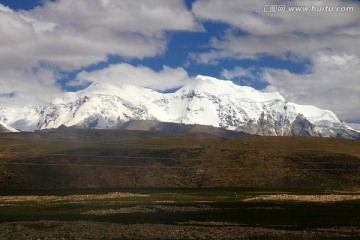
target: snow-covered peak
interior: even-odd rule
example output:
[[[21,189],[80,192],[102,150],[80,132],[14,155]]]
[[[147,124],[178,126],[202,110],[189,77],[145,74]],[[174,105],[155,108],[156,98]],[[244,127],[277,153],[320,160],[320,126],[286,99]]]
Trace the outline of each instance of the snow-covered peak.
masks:
[[[220,127],[232,130],[241,128],[245,131],[252,133],[268,135],[305,134],[309,133],[313,135],[350,137],[357,136],[337,118],[333,112],[315,107],[286,102],[283,96],[278,93],[265,93],[246,86],[240,86],[231,81],[218,79],[200,75],[186,83],[183,87],[172,93],[162,93],[143,87],[128,85],[109,85],[98,82],[93,83],[85,89],[75,92],[64,93],[62,97],[55,99],[47,106],[12,108],[0,108],[0,121],[10,127],[27,131],[50,128],[56,128],[62,125],[70,126],[77,125],[92,128],[107,128],[116,126],[130,120],[156,120],[164,122],[209,125],[216,127]]]
[[[314,123],[317,122],[321,121],[336,122],[341,122],[338,118],[332,111],[328,110],[321,109],[317,107],[310,105],[301,105],[289,102],[289,105],[293,106],[297,112],[302,113],[309,121]]]
[[[232,84],[234,83],[230,80],[226,80],[218,79],[213,77],[201,75],[197,75],[194,79],[198,81],[198,82],[202,82],[208,84],[215,84],[213,85],[220,84]]]
[[[184,92],[195,91],[193,92],[202,93],[200,92],[209,93],[215,95],[231,95],[236,96],[239,98],[245,99],[262,102],[267,101],[277,100],[281,101],[285,101],[284,97],[277,92],[271,93],[267,93],[261,92],[251,87],[247,86],[241,86],[236,84],[230,80],[224,80],[206,76],[199,75],[194,78],[194,81],[189,83],[178,91]]]
[[[97,94],[107,94],[111,95],[112,94],[116,94],[118,88],[112,85],[105,85],[99,82],[94,82],[91,84],[86,88],[77,92],[78,95],[81,96]]]

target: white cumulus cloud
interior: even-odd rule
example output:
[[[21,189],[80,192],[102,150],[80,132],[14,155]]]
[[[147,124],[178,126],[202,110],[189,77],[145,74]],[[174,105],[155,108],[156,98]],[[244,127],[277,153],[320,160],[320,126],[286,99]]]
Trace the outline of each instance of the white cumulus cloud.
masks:
[[[164,66],[162,70],[157,72],[147,67],[141,66],[137,67],[126,63],[111,65],[105,69],[97,70],[90,72],[83,71],[78,74],[76,79],[68,84],[73,85],[81,85],[87,82],[99,82],[108,85],[120,86],[123,85],[133,85],[145,87],[160,91],[179,87],[185,84],[190,78],[187,73],[184,69],[180,67],[176,68],[172,68]]]
[[[251,1],[251,0],[240,1],[234,0],[198,0],[193,5],[192,10],[196,16],[204,21],[223,22],[228,24],[232,27],[222,36],[213,38],[210,42],[211,50],[192,56],[193,59],[197,59],[201,63],[216,63],[217,59],[229,58],[250,59],[254,59],[266,55],[271,55],[283,58],[307,57],[317,51],[328,48],[332,48],[350,53],[355,53],[360,55],[360,50],[357,46],[360,39],[360,3],[356,1],[341,1],[335,0],[329,1],[311,0],[294,0],[290,1],[268,0]],[[295,12],[291,12],[288,7],[313,7],[320,7],[324,6],[331,7],[350,7],[354,10],[347,12],[309,12],[303,11]],[[263,11],[264,7],[272,5],[277,6],[286,5],[285,12],[270,13]],[[239,35],[236,30],[242,30],[244,34]]]
[[[141,1],[121,0],[89,0],[85,1],[67,0],[46,1],[44,5],[29,11],[14,11],[4,6],[0,6],[0,62],[10,66],[36,65],[41,60],[50,62],[65,69],[74,69],[104,60],[106,60],[108,54],[118,55],[126,57],[141,58],[157,55],[163,53],[166,47],[166,41],[165,31],[171,30],[178,31],[195,31],[198,26],[192,15],[186,8],[183,2],[178,0],[145,0]]]
[[[161,55],[166,51],[167,43],[166,31],[198,31],[201,27],[194,18],[192,13],[186,7],[182,0],[90,0],[83,1],[75,0],[58,0],[56,1],[44,1],[44,4],[28,11],[24,10],[16,11],[0,4],[0,102],[8,100],[11,95],[13,101],[20,101],[20,96],[24,96],[28,89],[36,89],[35,93],[41,93],[37,97],[41,98],[49,93],[54,93],[60,91],[55,72],[72,71],[103,61],[107,61],[109,55],[116,55],[125,58],[134,58],[141,59]],[[54,69],[46,82],[39,76],[39,72],[50,72]],[[33,96],[29,95],[26,99],[37,99]],[[43,69],[39,70],[43,65],[50,66]],[[30,103],[35,101],[27,101],[23,103]]]
[[[290,101],[303,104],[309,104],[324,108],[333,110],[341,119],[349,121],[360,121],[360,78],[360,57],[355,55],[327,51],[317,54],[313,59],[313,65],[307,74],[296,74],[292,73],[287,70],[273,69],[265,69],[263,77],[269,84],[266,90],[271,92],[278,91]]]
[[[26,69],[20,69],[11,69],[1,70],[0,81],[0,107],[7,107],[30,104],[46,104],[53,98],[63,93],[57,83],[58,74],[51,69],[44,68]]]
[[[197,0],[193,5],[192,10],[197,17],[204,20],[217,21],[224,22],[241,29],[253,35],[257,35],[261,36],[268,35],[277,35],[295,31],[298,32],[311,33],[326,32],[340,26],[353,24],[359,20],[359,5],[356,1],[326,0],[293,0],[289,1],[277,0],[259,0],[255,1],[249,0]],[[345,7],[354,7],[353,11],[344,12],[318,11],[315,9],[327,6],[328,8]],[[315,11],[299,11],[295,12],[290,10],[289,7],[314,7]],[[269,12],[269,6],[285,6],[284,11]]]
[[[231,70],[227,69],[223,69],[221,73],[221,76],[225,78],[230,80],[236,78],[248,77],[252,78],[253,76],[253,74],[250,69],[246,69],[239,67],[235,67],[235,68]]]

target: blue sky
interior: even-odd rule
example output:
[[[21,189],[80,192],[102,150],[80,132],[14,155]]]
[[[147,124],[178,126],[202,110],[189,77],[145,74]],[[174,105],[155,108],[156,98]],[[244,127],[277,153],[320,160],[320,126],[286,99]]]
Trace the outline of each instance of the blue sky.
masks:
[[[279,91],[287,100],[302,104],[310,104],[334,111],[340,118],[350,122],[360,122],[360,51],[358,47],[360,40],[359,1],[345,1],[295,0],[286,2],[275,0],[242,1],[236,0],[145,0],[141,1],[117,0],[91,0],[87,1],[65,0],[52,1],[32,0],[21,1],[0,0],[0,69],[4,73],[0,77],[0,104],[16,103],[20,104],[45,101],[66,91],[77,91],[98,80],[110,84],[133,84],[152,88],[159,91],[172,91],[198,75],[206,75],[222,79],[229,79],[237,84],[251,86],[262,91]],[[314,8],[311,13],[301,9],[297,12],[291,12],[289,8],[294,7],[333,7],[333,12],[323,12]],[[284,11],[263,12],[271,6],[285,6]],[[338,7],[349,9],[342,12],[335,12]]]

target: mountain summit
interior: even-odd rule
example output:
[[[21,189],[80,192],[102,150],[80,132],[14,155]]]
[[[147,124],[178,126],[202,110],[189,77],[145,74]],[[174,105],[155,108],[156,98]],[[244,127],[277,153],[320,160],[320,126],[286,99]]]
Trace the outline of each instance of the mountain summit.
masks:
[[[360,133],[353,130],[340,121],[333,112],[315,107],[288,102],[278,93],[264,93],[249,87],[236,85],[231,81],[221,80],[204,76],[197,76],[195,79],[173,93],[162,93],[146,88],[129,85],[115,86],[93,83],[86,89],[76,92],[65,93],[62,98],[55,99],[47,106],[30,106],[15,108],[0,108],[0,121],[14,128],[24,131],[29,131],[56,128],[62,125],[71,126],[80,126],[88,128],[113,128],[131,120],[153,120],[176,123],[208,125],[260,135],[289,136],[295,135],[352,138],[360,138]]]

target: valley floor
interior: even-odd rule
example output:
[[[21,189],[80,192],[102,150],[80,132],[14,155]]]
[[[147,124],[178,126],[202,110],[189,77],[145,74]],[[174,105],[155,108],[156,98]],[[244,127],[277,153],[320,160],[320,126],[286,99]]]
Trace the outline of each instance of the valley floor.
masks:
[[[304,190],[294,191],[220,188],[212,189],[198,189],[141,189],[125,192],[125,189],[111,190],[6,190],[0,198],[0,239],[126,239],[355,239],[360,237],[360,192],[329,192]]]
[[[88,221],[65,222],[59,221],[38,221],[34,222],[16,222],[0,224],[0,239],[33,239],[42,240],[93,239],[358,239],[360,235],[358,228],[348,227],[329,227],[307,228],[302,230],[280,229],[277,227],[257,227],[239,226],[229,223],[224,223],[224,225],[218,225],[212,226],[212,223],[186,224],[173,225],[165,224],[135,224],[129,225]]]

